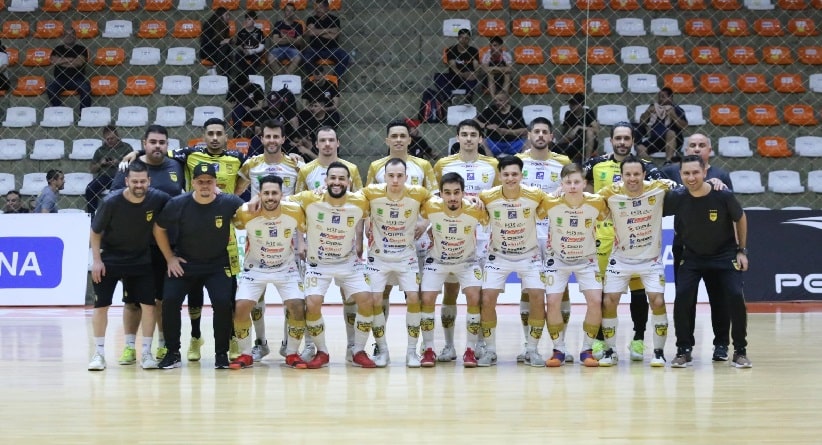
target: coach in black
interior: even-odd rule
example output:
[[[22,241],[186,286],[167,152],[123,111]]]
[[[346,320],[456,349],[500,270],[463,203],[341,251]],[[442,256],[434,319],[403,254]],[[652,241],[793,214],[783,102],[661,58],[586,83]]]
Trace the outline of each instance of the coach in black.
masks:
[[[690,315],[700,279],[704,279],[707,285],[723,291],[717,295],[708,295],[712,299],[722,299],[717,303],[726,305],[731,321],[731,334],[735,351],[731,365],[741,368],[749,368],[753,365],[746,355],[746,345],[747,312],[744,299],[742,272],[748,269],[746,242],[747,238],[747,224],[745,214],[733,193],[727,190],[716,190],[704,181],[706,176],[706,164],[700,156],[690,155],[683,158],[680,165],[680,174],[685,187],[670,192],[666,197],[664,205],[664,215],[673,215],[682,223],[677,226],[684,249],[676,280],[676,297],[674,305],[674,320],[677,338],[677,355],[671,362],[672,367],[683,368],[692,364],[692,349],[694,345]]]
[[[154,229],[155,239],[167,262],[168,268],[163,300],[163,326],[168,352],[158,366],[164,369],[181,367],[180,348],[181,323],[180,312],[185,296],[189,291],[206,286],[214,313],[213,323],[215,344],[215,369],[226,369],[229,365],[228,354],[230,336],[233,328],[232,317],[234,278],[227,250],[232,217],[243,202],[237,195],[226,193],[216,193],[217,172],[215,166],[209,163],[198,163],[192,173],[192,192],[173,198],[160,215]],[[177,244],[172,252],[166,231],[172,228],[177,228]]]

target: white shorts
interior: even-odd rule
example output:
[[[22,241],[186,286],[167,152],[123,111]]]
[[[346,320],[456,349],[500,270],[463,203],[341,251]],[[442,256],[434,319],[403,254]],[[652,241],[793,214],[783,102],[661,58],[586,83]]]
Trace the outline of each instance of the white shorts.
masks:
[[[563,293],[568,284],[571,274],[575,275],[580,291],[602,289],[601,279],[599,276],[599,266],[594,256],[578,264],[568,264],[557,258],[549,256],[544,260],[546,280],[546,293],[551,294],[556,294]]]
[[[660,257],[642,262],[637,264],[630,264],[611,256],[606,267],[604,293],[624,293],[628,288],[628,284],[632,276],[639,276],[646,291],[652,293],[664,293],[665,288],[664,267]]]
[[[478,225],[477,230],[476,246],[475,257],[480,268],[483,269],[487,259],[488,250],[490,242],[489,234],[483,231],[483,227]],[[446,278],[445,283],[459,283],[455,274],[449,274]]]
[[[505,287],[506,279],[510,273],[518,273],[521,281],[522,289],[544,289],[544,284],[545,276],[542,270],[542,257],[538,249],[531,256],[516,260],[511,260],[495,256],[490,254],[484,266],[483,283],[482,287],[485,289],[496,289],[503,290]]]
[[[351,298],[354,294],[361,293],[371,293],[370,287],[366,283],[364,275],[364,266],[361,261],[357,261],[355,256],[351,260],[337,264],[307,264],[305,274],[304,287],[306,296],[315,295],[325,296],[333,278],[341,289],[343,294],[347,298]]]
[[[369,257],[367,262],[365,275],[366,283],[370,286],[371,292],[382,292],[387,284],[394,278],[394,283],[398,284],[401,291],[419,292],[420,275],[418,261],[416,252],[400,261],[386,261],[379,258]]]
[[[303,284],[300,272],[296,262],[289,265],[284,265],[279,268],[263,271],[252,269],[241,273],[238,278],[238,289],[236,295],[236,300],[246,300],[259,301],[260,297],[264,295],[268,283],[273,284],[283,301],[293,299],[304,300]]]
[[[422,292],[428,292],[441,291],[444,283],[448,277],[456,277],[456,282],[460,284],[463,289],[467,287],[482,286],[482,270],[477,261],[453,264],[444,264],[434,261],[433,258],[427,258],[423,266],[422,281],[420,288]]]

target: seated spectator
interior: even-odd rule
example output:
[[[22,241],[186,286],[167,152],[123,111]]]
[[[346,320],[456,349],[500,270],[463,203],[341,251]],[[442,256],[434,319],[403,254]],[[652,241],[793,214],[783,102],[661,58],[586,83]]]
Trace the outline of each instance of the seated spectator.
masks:
[[[265,42],[265,37],[261,29],[257,28],[255,22],[258,14],[254,10],[245,12],[244,19],[244,27],[237,32],[235,40],[237,47],[237,66],[240,71],[248,76],[249,75],[257,74],[260,68],[264,63],[266,59]]]
[[[501,91],[495,95],[492,103],[477,116],[476,120],[487,130],[484,140],[485,144],[495,157],[520,153],[525,142],[525,138],[528,131],[522,116],[522,110],[510,104],[510,98],[507,92]]]
[[[8,91],[10,88],[10,83],[8,74],[9,58],[4,45],[0,41],[0,91]]]
[[[92,105],[90,82],[84,70],[89,57],[88,48],[78,43],[73,29],[68,28],[63,37],[63,44],[57,46],[51,53],[51,64],[55,66],[53,71],[54,77],[47,87],[47,95],[51,106],[63,106],[60,94],[67,90],[74,90],[79,93],[81,109]]]
[[[296,13],[295,6],[291,3],[287,3],[283,10],[283,19],[274,24],[271,35],[273,47],[269,50],[269,62],[271,65],[272,71],[277,72],[284,61],[289,61],[285,68],[286,73],[293,74],[299,66],[301,59],[300,50],[304,45],[303,35],[305,32],[305,23],[296,18]]]
[[[671,163],[677,151],[683,144],[682,130],[688,125],[684,110],[673,103],[673,91],[666,86],[658,93],[656,101],[640,116],[639,129],[643,135],[636,147],[638,157],[647,158],[650,153],[665,152],[666,163]]]
[[[250,81],[248,75],[241,73],[236,76],[235,81],[230,86],[226,98],[231,108],[231,116],[233,135],[235,138],[242,137],[244,122],[250,122],[254,123],[259,122],[262,117],[266,101],[266,97],[262,88],[258,85]]]
[[[490,50],[484,54],[480,62],[482,69],[486,75],[488,93],[493,97],[499,91],[510,93],[511,79],[511,72],[513,63],[513,59],[510,52],[503,48],[503,40],[498,36],[490,38]]]
[[[204,24],[199,40],[200,45],[199,56],[201,59],[209,61],[215,65],[217,74],[231,77],[231,73],[233,65],[233,60],[232,55],[234,50],[231,44],[230,31],[229,27],[230,15],[227,9],[219,6]]]
[[[332,127],[336,126],[338,122],[333,121],[332,116],[325,112],[323,104],[318,100],[314,100],[308,104],[307,108],[298,113],[298,126],[294,140],[298,153],[307,161],[315,159],[318,153],[313,139],[318,129],[325,126]]]
[[[408,148],[408,153],[413,156],[425,159],[432,162],[434,161],[435,157],[433,150],[421,134],[419,127],[421,123],[417,120],[406,118],[405,122],[409,130],[409,136],[412,138]]]
[[[568,101],[569,109],[563,117],[560,129],[561,136],[557,137],[555,151],[566,155],[574,162],[580,163],[591,157],[598,147],[598,139],[599,125],[596,119],[596,111],[585,108],[585,95],[581,93],[576,93]]]
[[[267,120],[273,120],[282,122],[286,127],[284,130],[284,136],[287,140],[297,128],[299,124],[297,116],[298,110],[296,97],[289,89],[284,87],[279,90],[273,90],[267,94],[262,116],[257,122],[257,128],[255,133],[261,134],[262,129],[259,125]]]
[[[471,33],[469,29],[460,29],[458,33],[458,43],[446,50],[446,61],[449,70],[445,73],[435,75],[435,82],[439,97],[444,101],[451,100],[454,90],[464,90],[468,102],[472,101],[474,92],[478,84],[477,71],[479,67],[479,53],[478,49],[470,45]]]
[[[85,190],[85,197],[87,204],[87,212],[93,215],[96,211],[98,203],[104,192],[110,188],[114,177],[116,176],[118,165],[122,158],[133,151],[131,145],[123,142],[118,134],[116,127],[110,125],[103,128],[102,134],[104,143],[96,149],[89,167],[89,171],[97,176],[88,184]]]
[[[310,68],[310,72],[314,71],[320,59],[328,59],[334,63],[334,74],[341,80],[350,62],[349,54],[339,46],[340,26],[340,21],[338,17],[329,13],[329,5],[328,0],[317,0],[315,3],[314,14],[307,19],[306,23],[307,27],[304,35],[308,43],[303,53],[303,58]]]
[[[323,106],[324,111],[331,116],[330,119],[338,124],[342,120],[338,112],[340,101],[340,97],[336,78],[328,75],[323,75],[322,69],[319,69],[317,74],[310,76],[303,90],[302,97],[306,105],[314,101],[319,101]]]
[[[48,185],[46,185],[36,199],[33,213],[58,213],[58,206],[57,202],[59,198],[59,191],[64,188],[65,180],[64,174],[61,170],[51,169],[46,173],[46,177]]]
[[[2,210],[5,214],[20,213],[28,213],[31,211],[27,208],[23,204],[22,198],[18,190],[12,190],[7,192],[5,196],[5,204]]]

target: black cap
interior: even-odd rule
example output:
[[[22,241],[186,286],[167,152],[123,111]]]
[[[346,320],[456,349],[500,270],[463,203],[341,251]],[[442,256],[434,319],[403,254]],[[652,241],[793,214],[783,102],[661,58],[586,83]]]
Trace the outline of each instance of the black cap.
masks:
[[[216,173],[216,169],[214,165],[209,163],[201,162],[196,165],[193,172],[193,178],[196,178],[202,175],[208,175],[216,179],[217,175]]]
[[[577,104],[584,105],[585,101],[585,94],[583,93],[574,93],[568,101],[568,104]]]

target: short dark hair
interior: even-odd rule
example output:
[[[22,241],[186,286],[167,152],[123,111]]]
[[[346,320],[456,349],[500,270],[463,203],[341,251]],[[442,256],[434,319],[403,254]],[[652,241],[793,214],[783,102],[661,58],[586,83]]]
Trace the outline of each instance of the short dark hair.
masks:
[[[279,176],[271,174],[272,175],[267,175],[260,178],[259,177],[259,181],[260,189],[262,189],[262,185],[266,183],[274,183],[278,185],[281,191],[282,189],[283,183],[283,179]]]
[[[246,18],[257,19],[257,15],[256,11],[252,10],[248,10],[247,12],[246,10],[245,16]]]
[[[127,174],[127,176],[133,173],[148,172],[148,169],[145,163],[141,161],[137,160],[134,160],[136,161],[130,163],[128,167]]]
[[[228,125],[225,120],[219,118],[213,117],[215,118],[210,118],[204,122],[203,127],[204,131],[208,126],[213,125],[219,125],[223,126],[224,130],[228,128]]]
[[[516,156],[506,156],[501,158],[498,163],[497,170],[501,172],[504,168],[511,165],[515,165],[519,167],[520,171],[524,170],[524,164],[522,159]]]
[[[458,36],[466,35],[471,36],[471,32],[470,30],[466,28],[463,28],[458,31]]]
[[[49,169],[46,174],[46,179],[48,183],[58,177],[58,175],[62,175],[63,173],[61,170],[57,169]]]
[[[391,121],[386,125],[386,135],[390,134],[389,133],[391,128],[396,127],[404,127],[410,134],[410,129],[407,123],[404,119],[395,119]]]
[[[553,131],[553,127],[551,121],[547,118],[540,116],[535,118],[534,118],[528,126],[528,131],[533,131],[535,125],[538,124],[543,124],[548,126],[549,130],[549,131]]]
[[[113,125],[110,124],[103,127],[103,134],[112,133],[117,133],[117,127],[114,125]]]
[[[17,190],[9,190],[5,195],[8,200],[9,195],[16,195],[19,197],[21,197],[21,195],[19,191]]]
[[[455,172],[444,173],[439,182],[439,189],[441,192],[444,185],[450,183],[458,183],[460,186],[460,190],[464,192],[465,186],[464,180],[462,176]]]
[[[666,86],[667,87],[663,87],[660,91],[665,93],[670,96],[673,96],[674,93],[672,89],[671,88]]]
[[[323,6],[329,7],[329,1],[327,0],[316,0],[316,5]]]
[[[620,163],[620,172],[624,171],[624,167],[626,164],[637,163],[641,165],[643,173],[647,171],[646,165],[639,157],[632,154],[628,154]]]
[[[705,166],[705,162],[701,156],[697,155],[686,155],[681,159],[680,164],[680,170],[684,164],[690,162],[698,162],[700,166],[704,169],[706,165]]]
[[[462,127],[467,126],[471,127],[475,129],[479,132],[479,136],[482,137],[483,135],[483,129],[477,121],[473,119],[466,119],[459,122],[457,126],[457,134],[459,134],[459,131]]]
[[[576,163],[565,164],[561,170],[560,175],[561,178],[564,178],[569,175],[575,173],[579,173],[584,176],[583,170],[580,164]]]
[[[631,132],[631,135],[632,139],[636,139],[636,135],[634,127],[632,123],[625,121],[620,121],[613,125],[612,129],[611,130],[611,137],[613,137],[615,132],[616,128],[622,127],[629,128]]]
[[[326,170],[326,175],[328,175],[328,173],[331,169],[336,168],[340,168],[345,170],[349,179],[351,175],[349,168],[343,163],[339,161],[334,161],[329,164],[329,165]]]
[[[497,36],[494,36],[489,39],[489,42],[491,45],[496,44],[502,45],[503,43],[503,41],[501,37]]]
[[[317,129],[315,133],[315,140],[317,140],[318,136],[319,133],[323,131],[333,131],[336,137],[338,138],[338,136],[335,129],[334,128],[330,126],[324,125]]]
[[[407,164],[404,160],[394,157],[396,158],[392,158],[387,161],[384,168],[386,168],[386,170],[389,165],[402,165],[405,171],[406,170],[407,172]]]
[[[283,123],[279,120],[274,119],[270,119],[265,121],[264,121],[262,126],[264,130],[265,128],[272,129],[280,129],[281,133],[284,135],[285,132]]]
[[[149,134],[151,133],[155,133],[162,134],[168,137],[168,132],[167,128],[161,125],[156,124],[152,124],[147,127],[144,134],[143,139],[147,139]]]

